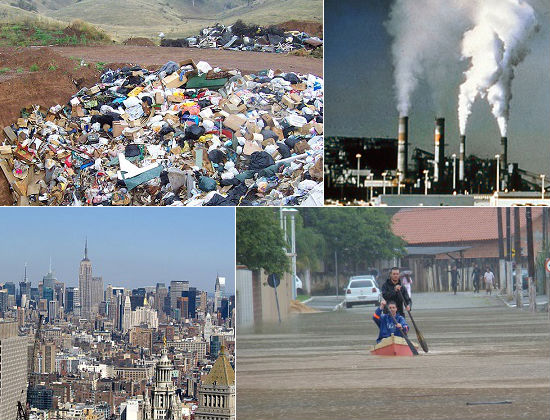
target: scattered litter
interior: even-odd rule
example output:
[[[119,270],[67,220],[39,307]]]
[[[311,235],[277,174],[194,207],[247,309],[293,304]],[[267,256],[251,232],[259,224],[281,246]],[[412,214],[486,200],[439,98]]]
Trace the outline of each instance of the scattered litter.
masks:
[[[237,21],[234,25],[228,26],[221,24],[217,24],[213,26],[202,29],[198,35],[189,37],[184,39],[171,39],[163,38],[160,46],[175,47],[218,48],[218,49],[252,51],[268,52],[275,53],[287,53],[291,51],[300,49],[313,50],[323,46],[323,40],[318,37],[312,36],[305,32],[299,31],[286,31],[276,26],[264,27],[253,25],[246,25],[241,21]]]
[[[96,85],[79,90],[66,104],[44,109],[36,105],[22,109],[19,120],[3,129],[3,141],[0,147],[0,166],[10,185],[16,205],[171,205],[175,206],[258,205],[279,205],[322,204],[323,150],[323,80],[317,76],[266,70],[243,76],[239,70],[214,68],[204,61],[185,60],[178,63],[170,61],[154,72],[138,66],[105,71]]]

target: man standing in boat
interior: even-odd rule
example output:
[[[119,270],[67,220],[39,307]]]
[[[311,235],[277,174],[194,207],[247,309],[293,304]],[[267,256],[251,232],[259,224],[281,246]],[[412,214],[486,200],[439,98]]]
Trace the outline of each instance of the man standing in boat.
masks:
[[[405,305],[405,309],[409,312],[412,301],[408,294],[407,290],[402,285],[400,281],[400,273],[399,268],[393,267],[390,271],[390,276],[382,286],[381,290],[382,296],[381,307],[383,302],[384,305],[391,300],[396,303],[398,313],[404,318],[404,310],[403,305]],[[384,313],[388,312],[386,309]]]
[[[389,312],[387,315],[381,312],[385,308],[386,302],[382,301],[380,305],[376,310],[372,318],[379,328],[379,335],[376,341],[378,343],[384,338],[389,337],[392,335],[403,337],[401,330],[408,334],[409,328],[404,317],[398,314],[397,306],[394,301],[388,301],[388,308]]]

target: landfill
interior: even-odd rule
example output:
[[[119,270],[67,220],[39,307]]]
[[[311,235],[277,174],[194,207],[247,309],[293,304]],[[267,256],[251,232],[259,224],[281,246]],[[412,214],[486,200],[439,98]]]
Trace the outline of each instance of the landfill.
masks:
[[[285,31],[277,27],[273,26],[265,28],[260,26],[247,25],[239,21],[233,25],[227,26],[221,24],[217,24],[213,26],[202,29],[199,35],[194,36],[183,39],[162,39],[161,46],[180,47],[215,48],[230,50],[257,51],[275,53],[287,53],[291,51],[300,49],[313,50],[323,45],[323,40],[318,37],[312,36],[305,32],[299,31]]]
[[[3,140],[0,149],[0,167],[9,184],[15,205],[78,206],[82,205],[219,206],[256,205],[323,205],[323,79],[311,74],[266,70],[244,75],[237,69],[214,68],[204,61],[185,60],[178,63],[171,61],[154,71],[138,66],[106,70],[94,86],[80,89],[66,104],[43,109],[36,105],[23,109],[18,120],[3,129]]]

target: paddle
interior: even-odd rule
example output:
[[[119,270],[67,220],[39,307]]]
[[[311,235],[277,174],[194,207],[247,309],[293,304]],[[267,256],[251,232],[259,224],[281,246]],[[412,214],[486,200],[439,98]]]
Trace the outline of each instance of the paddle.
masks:
[[[411,320],[415,330],[417,338],[424,352],[428,353],[428,347],[426,342],[422,334],[418,328],[414,320],[410,311],[411,310],[407,310],[407,312]],[[398,292],[404,305],[406,306],[406,304],[401,291],[400,289]]]
[[[413,355],[417,355],[419,354],[417,350],[413,344],[410,340],[405,332],[402,327],[400,328],[399,328],[403,337],[404,338],[413,354]],[[391,313],[392,312],[388,312],[388,313],[392,318],[395,324],[397,325],[398,323],[395,318]]]

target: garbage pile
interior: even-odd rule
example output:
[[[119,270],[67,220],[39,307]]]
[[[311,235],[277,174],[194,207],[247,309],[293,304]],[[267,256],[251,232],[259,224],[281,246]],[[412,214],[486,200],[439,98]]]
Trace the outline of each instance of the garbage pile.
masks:
[[[220,24],[202,29],[199,35],[182,39],[162,39],[160,46],[208,48],[217,48],[231,50],[240,50],[279,53],[287,53],[293,50],[303,49],[312,50],[322,46],[323,42],[320,38],[312,36],[304,32],[296,31],[285,31],[277,27],[271,26],[266,28],[253,25],[247,25],[239,21],[233,25],[227,26]]]
[[[22,110],[19,120],[3,130],[4,138],[0,150],[0,166],[11,187],[17,205],[159,205],[172,206],[265,205],[322,205],[323,149],[323,80],[315,76],[269,70],[243,76],[238,70],[213,68],[207,63],[188,60],[178,63],[170,61],[155,72],[138,66],[105,71],[98,83],[75,94],[66,105],[56,105],[48,109],[33,106]]]

